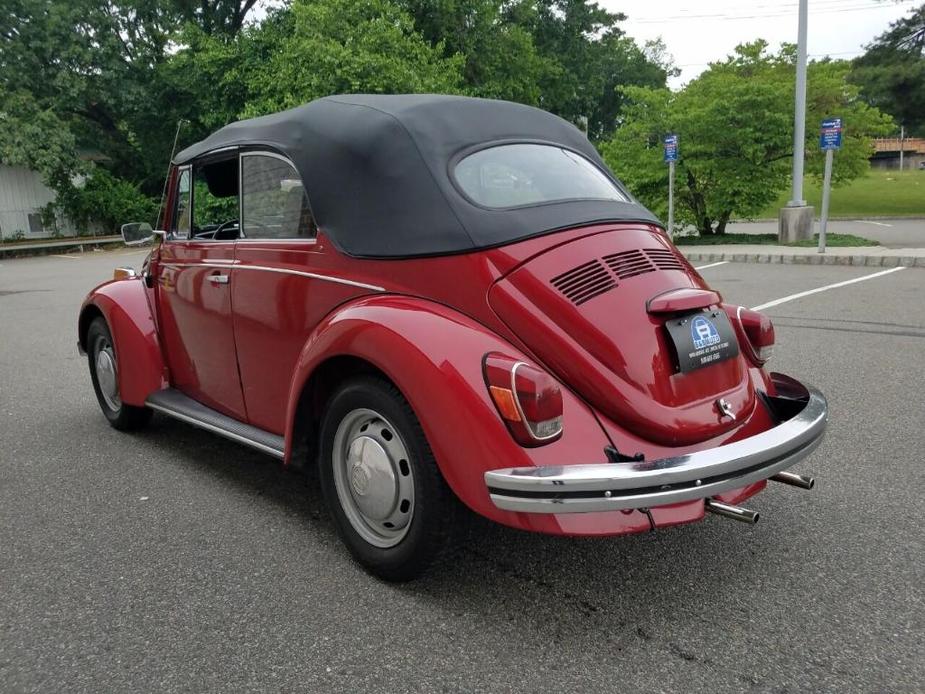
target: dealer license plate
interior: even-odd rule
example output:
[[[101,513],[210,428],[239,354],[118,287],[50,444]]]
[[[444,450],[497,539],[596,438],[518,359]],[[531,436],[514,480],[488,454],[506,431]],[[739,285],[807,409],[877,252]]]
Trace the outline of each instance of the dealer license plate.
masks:
[[[714,364],[737,356],[739,351],[735,333],[725,312],[720,310],[716,311],[699,312],[668,320],[666,326],[676,351],[679,371],[683,373]]]

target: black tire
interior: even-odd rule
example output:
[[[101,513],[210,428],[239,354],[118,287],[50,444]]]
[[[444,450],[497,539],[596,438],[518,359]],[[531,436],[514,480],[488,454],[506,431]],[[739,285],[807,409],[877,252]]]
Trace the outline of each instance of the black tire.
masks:
[[[86,339],[86,348],[89,368],[94,390],[100,407],[111,426],[119,430],[126,431],[137,430],[147,425],[151,418],[152,412],[149,408],[133,406],[121,402],[118,392],[118,381],[116,377],[116,395],[108,394],[109,403],[101,388],[100,376],[97,372],[97,362],[100,351],[108,350],[115,361],[115,348],[111,333],[105,320],[102,316],[98,316],[91,323],[88,329]]]
[[[356,561],[376,577],[393,582],[404,582],[417,578],[440,559],[447,556],[453,545],[463,509],[443,478],[419,422],[410,406],[398,390],[386,380],[371,376],[362,376],[347,381],[330,397],[323,415],[320,432],[319,467],[322,492],[338,533]],[[407,453],[407,459],[412,475],[413,501],[410,520],[404,530],[404,535],[394,546],[382,547],[371,543],[358,532],[343,505],[336,486],[334,450],[338,428],[357,412],[366,409],[380,415],[397,431],[399,443]]]

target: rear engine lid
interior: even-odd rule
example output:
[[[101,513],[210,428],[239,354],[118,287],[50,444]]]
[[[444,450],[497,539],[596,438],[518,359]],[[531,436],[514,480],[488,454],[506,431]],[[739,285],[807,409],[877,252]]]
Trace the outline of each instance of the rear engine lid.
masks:
[[[662,234],[649,230],[623,228],[586,236],[553,248],[528,260],[493,285],[488,296],[493,310],[548,368],[605,416],[638,435],[663,445],[689,445],[727,432],[746,419],[755,404],[755,393],[732,331],[723,334],[722,340],[732,340],[719,360],[693,366],[680,358],[667,322],[691,324],[700,314],[714,325],[724,319],[719,294],[707,288],[695,270]]]

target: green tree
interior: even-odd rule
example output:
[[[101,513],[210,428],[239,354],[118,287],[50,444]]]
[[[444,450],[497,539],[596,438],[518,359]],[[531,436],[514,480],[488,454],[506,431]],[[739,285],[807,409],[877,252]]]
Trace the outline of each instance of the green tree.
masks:
[[[215,40],[233,41],[253,3],[247,0],[219,0],[195,2],[174,0],[9,0],[0,16],[0,154],[5,162],[19,162],[40,172],[76,221],[83,213],[81,195],[98,197],[108,191],[124,203],[129,199],[128,189],[149,198],[159,194],[177,119],[196,107],[190,100],[176,98],[171,84],[163,81],[162,67],[174,59],[183,21]],[[105,180],[77,156],[81,148],[100,153],[113,180]],[[86,187],[75,187],[74,180],[86,180]],[[206,88],[198,97],[211,95]],[[130,182],[124,187],[112,181]]]
[[[849,79],[860,87],[862,95],[873,105],[894,117],[897,122],[905,125],[910,134],[925,136],[925,5],[921,5],[908,16],[894,23],[868,47],[865,54],[854,60]]]
[[[613,132],[624,98],[616,87],[624,85],[664,86],[670,68],[625,36],[618,25],[626,16],[610,12],[586,0],[399,0],[413,17],[415,25],[433,46],[442,43],[446,56],[461,55],[465,62],[463,73],[467,90],[474,95],[506,99],[539,106],[573,122],[586,117],[590,136],[598,139]]]
[[[172,9],[185,21],[200,28],[206,35],[216,35],[233,36],[243,28],[246,17],[252,8],[257,4],[257,0],[173,0],[165,4]]]
[[[578,117],[587,117],[589,135],[593,140],[608,137],[615,128],[624,103],[624,94],[617,88],[627,86],[664,87],[670,69],[651,60],[646,53],[618,27],[626,18],[624,14],[610,12],[587,0],[539,0],[535,14],[527,13],[523,20],[531,29],[539,54],[554,63],[558,69],[549,71],[541,77],[542,107],[576,123]]]
[[[530,31],[519,22],[510,2],[503,0],[399,0],[399,4],[412,16],[416,28],[432,47],[442,45],[444,57],[462,56],[464,81],[470,93],[476,96],[504,99],[534,105],[540,103],[540,77],[556,67],[552,62],[538,54]]]
[[[715,64],[680,91],[633,87],[622,90],[630,102],[624,110],[624,124],[602,148],[607,162],[639,198],[663,217],[666,211],[667,167],[662,160],[662,137],[671,132],[679,134],[681,158],[677,165],[677,218],[680,223],[694,225],[701,235],[723,233],[732,216],[747,217],[757,215],[788,186],[792,155],[792,121],[795,51],[790,45],[773,55],[767,54],[765,41],[742,45],[725,62]],[[837,184],[865,174],[872,149],[870,137],[889,131],[890,119],[858,98],[858,90],[847,82],[848,63],[827,61],[814,62],[808,68],[807,148],[807,172],[819,176],[824,162],[818,147],[818,123],[826,116],[840,116],[845,124],[843,147],[835,159],[833,179]]]
[[[295,0],[291,8],[292,32],[281,38],[268,59],[251,67],[244,76],[249,93],[243,116],[254,116],[295,106],[319,97],[337,93],[461,92],[462,86],[462,57],[444,58],[442,45],[430,46],[415,29],[411,16],[387,0]]]

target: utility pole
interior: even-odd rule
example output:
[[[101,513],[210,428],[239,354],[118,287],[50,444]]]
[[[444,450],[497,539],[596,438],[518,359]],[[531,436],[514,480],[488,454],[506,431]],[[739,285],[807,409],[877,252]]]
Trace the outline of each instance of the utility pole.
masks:
[[[807,44],[808,0],[800,0],[799,5],[798,49],[795,96],[794,137],[794,150],[792,168],[792,192],[791,199],[788,203],[788,207],[806,206],[806,202],[803,198],[804,156],[805,138],[806,101]]]
[[[805,144],[806,96],[808,4],[808,0],[799,0],[798,21],[798,45],[796,74],[792,177],[792,194],[787,206],[780,211],[779,230],[779,242],[789,242],[812,237],[813,211],[803,198],[804,152]]]
[[[904,125],[901,124],[900,144],[899,161],[899,170],[903,172],[904,164]]]

